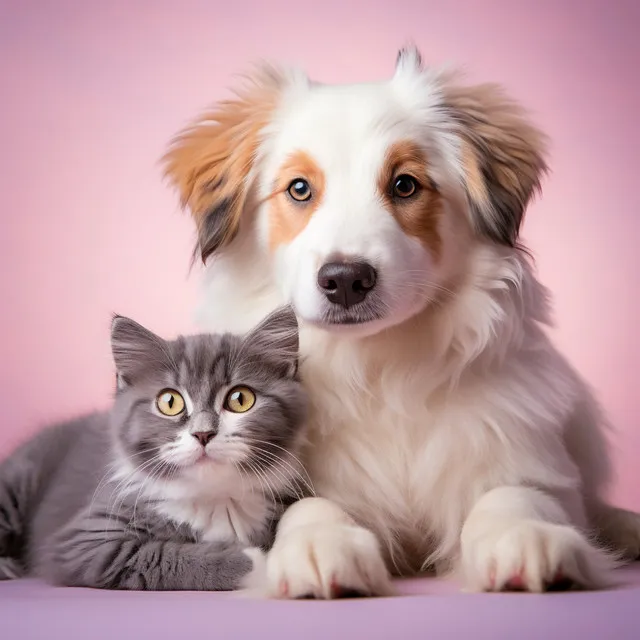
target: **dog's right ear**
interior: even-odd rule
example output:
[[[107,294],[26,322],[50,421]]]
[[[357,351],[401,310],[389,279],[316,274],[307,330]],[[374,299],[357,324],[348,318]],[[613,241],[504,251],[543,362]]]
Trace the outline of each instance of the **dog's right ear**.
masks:
[[[285,78],[280,72],[270,67],[265,66],[249,78],[250,83],[232,99],[219,102],[212,110],[204,114],[175,137],[162,160],[165,175],[178,190],[182,206],[188,208],[196,223],[198,238],[196,252],[204,262],[213,254],[227,245],[237,234],[247,197],[249,177],[258,148],[260,132],[267,125],[276,106]]]

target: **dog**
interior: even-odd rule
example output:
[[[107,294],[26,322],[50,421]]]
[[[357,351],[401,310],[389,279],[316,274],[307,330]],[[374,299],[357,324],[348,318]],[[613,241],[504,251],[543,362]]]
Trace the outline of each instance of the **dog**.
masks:
[[[164,170],[197,224],[196,256],[206,264],[199,323],[211,329],[247,329],[280,304],[292,304],[301,323],[302,376],[313,398],[310,431],[304,461],[316,493],[288,509],[269,554],[254,553],[255,567],[249,582],[268,596],[331,598],[347,593],[392,594],[390,575],[406,576],[429,570],[459,575],[468,590],[491,591],[518,589],[539,592],[560,584],[597,588],[610,584],[612,566],[640,555],[640,515],[608,505],[603,496],[611,476],[606,437],[607,422],[590,389],[550,341],[545,330],[550,321],[550,301],[518,236],[523,217],[547,170],[545,136],[531,122],[526,112],[494,84],[468,86],[458,72],[425,67],[416,48],[401,49],[392,78],[381,82],[337,86],[314,82],[301,71],[261,65],[233,98],[219,103],[175,136],[164,158]]]

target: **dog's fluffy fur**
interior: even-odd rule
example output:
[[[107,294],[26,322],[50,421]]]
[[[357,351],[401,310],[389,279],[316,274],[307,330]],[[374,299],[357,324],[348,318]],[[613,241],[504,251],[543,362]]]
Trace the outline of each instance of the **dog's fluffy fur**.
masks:
[[[319,85],[299,72],[263,67],[237,98],[219,104],[176,138],[166,157],[166,170],[198,225],[198,254],[208,264],[200,320],[211,329],[247,329],[282,302],[292,303],[302,323],[302,373],[313,399],[312,431],[305,461],[318,496],[296,504],[283,519],[275,546],[253,575],[271,595],[332,597],[343,587],[369,593],[388,593],[388,572],[405,575],[428,568],[461,571],[469,588],[491,590],[513,585],[540,591],[560,576],[586,587],[605,585],[615,557],[637,557],[640,550],[640,517],[606,505],[602,496],[610,477],[604,419],[588,387],[552,345],[544,330],[549,323],[548,297],[517,239],[523,215],[545,172],[545,138],[496,85],[465,86],[456,74],[425,69],[415,49],[401,51],[391,81],[343,86]],[[368,261],[378,272],[378,284],[361,305],[337,311],[317,287],[318,268],[335,257]],[[417,192],[406,200],[394,197],[393,182],[400,173],[414,177]],[[289,184],[304,178],[312,195],[303,203],[290,196]]]

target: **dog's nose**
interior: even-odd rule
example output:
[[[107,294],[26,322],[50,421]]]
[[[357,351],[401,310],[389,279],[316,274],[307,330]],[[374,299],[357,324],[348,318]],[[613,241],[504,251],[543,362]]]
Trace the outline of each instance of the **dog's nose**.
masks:
[[[203,447],[206,447],[209,441],[215,437],[215,431],[200,431],[192,433],[192,436],[198,440]]]
[[[373,266],[365,262],[331,262],[323,265],[319,270],[317,278],[318,285],[323,291],[328,300],[343,307],[348,308],[364,300],[367,294],[375,287],[377,274]]]

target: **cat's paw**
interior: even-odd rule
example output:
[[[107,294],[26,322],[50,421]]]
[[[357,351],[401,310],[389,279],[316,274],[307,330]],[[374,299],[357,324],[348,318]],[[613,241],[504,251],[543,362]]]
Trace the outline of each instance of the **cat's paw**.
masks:
[[[536,592],[572,588],[594,588],[608,586],[609,576],[613,563],[605,553],[591,545],[584,536],[573,527],[532,520],[523,520],[509,523],[499,522],[491,529],[476,537],[469,535],[462,545],[462,568],[467,588],[473,591],[488,591],[521,590]]]
[[[253,569],[242,584],[251,593],[265,597],[292,599],[304,598],[327,599],[356,596],[383,596],[392,594],[391,581],[382,557],[377,539],[370,531],[354,525],[341,523],[319,524],[314,523],[293,528],[280,535],[270,552],[266,555],[255,549],[247,551],[253,561]]]
[[[0,557],[0,580],[9,580],[22,578],[25,574],[23,567],[14,559],[9,557]]]

